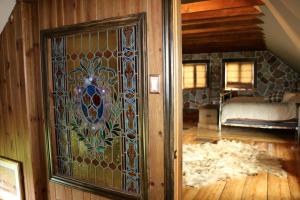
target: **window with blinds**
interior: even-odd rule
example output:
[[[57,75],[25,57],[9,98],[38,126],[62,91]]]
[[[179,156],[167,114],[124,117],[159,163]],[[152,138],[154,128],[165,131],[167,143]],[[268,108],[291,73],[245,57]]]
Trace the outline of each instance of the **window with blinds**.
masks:
[[[183,64],[183,89],[202,88],[208,87],[207,86],[207,63],[185,63],[187,64]]]
[[[225,62],[225,78],[224,76],[225,84],[225,89],[228,90],[252,89],[254,88],[254,69],[255,65],[254,61],[250,61],[245,62]]]

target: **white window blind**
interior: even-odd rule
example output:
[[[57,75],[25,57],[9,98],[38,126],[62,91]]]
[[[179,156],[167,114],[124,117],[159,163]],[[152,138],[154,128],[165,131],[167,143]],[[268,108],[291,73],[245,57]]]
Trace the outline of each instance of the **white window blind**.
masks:
[[[196,87],[198,88],[202,88],[206,87],[207,79],[206,81],[207,75],[207,65],[205,64],[197,64],[196,67]]]
[[[254,62],[226,62],[225,65],[225,89],[249,89],[253,88],[254,84]]]
[[[190,88],[194,88],[194,66],[192,65],[184,65],[183,70],[183,88],[185,89]]]
[[[203,88],[207,86],[207,64],[205,63],[199,63],[195,64],[184,64],[183,67],[183,87],[184,89],[199,88]]]

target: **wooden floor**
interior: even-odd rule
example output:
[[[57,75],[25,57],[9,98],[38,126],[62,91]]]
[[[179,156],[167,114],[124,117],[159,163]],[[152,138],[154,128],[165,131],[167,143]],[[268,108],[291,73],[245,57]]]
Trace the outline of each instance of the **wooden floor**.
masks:
[[[273,155],[282,159],[283,168],[288,172],[288,178],[280,178],[268,173],[261,173],[255,176],[248,176],[243,178],[221,181],[201,188],[183,187],[183,199],[188,200],[192,199],[207,200],[211,200],[220,199],[224,200],[247,199],[259,200],[266,199],[294,199],[300,200],[300,148],[295,142],[293,132],[285,131],[274,131],[257,129],[239,128],[226,128],[221,130],[223,130],[221,135],[216,131],[186,127],[183,133],[183,143],[196,143],[208,141],[215,141],[221,139],[239,140],[243,142],[257,145],[262,149],[266,150]]]

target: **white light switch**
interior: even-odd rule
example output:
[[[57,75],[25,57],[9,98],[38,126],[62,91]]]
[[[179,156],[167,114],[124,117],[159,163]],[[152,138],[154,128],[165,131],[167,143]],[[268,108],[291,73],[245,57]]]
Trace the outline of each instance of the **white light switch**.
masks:
[[[156,94],[160,93],[160,75],[150,75],[150,93],[154,93]]]

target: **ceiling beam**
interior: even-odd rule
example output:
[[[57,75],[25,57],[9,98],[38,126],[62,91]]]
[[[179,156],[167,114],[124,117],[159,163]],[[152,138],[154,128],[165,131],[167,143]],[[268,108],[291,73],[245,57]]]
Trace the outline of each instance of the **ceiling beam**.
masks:
[[[266,50],[266,46],[253,46],[235,47],[236,46],[228,47],[200,47],[184,46],[183,49],[183,54],[189,54],[206,53],[224,52],[247,51],[264,50]]]
[[[263,34],[255,35],[257,34],[247,34],[239,35],[233,34],[231,35],[218,36],[204,37],[186,38],[182,38],[182,42],[183,44],[194,43],[211,43],[218,42],[216,43],[232,41],[236,42],[236,41],[255,40],[264,40],[264,38]]]
[[[182,14],[186,13],[190,13],[206,11],[216,10],[232,8],[236,8],[254,6],[261,5],[265,4],[260,0],[212,0],[208,1],[204,1],[191,3],[181,5],[181,12]]]
[[[206,1],[204,0],[181,0],[181,2],[182,4],[193,3],[193,2]]]
[[[192,46],[197,47],[195,46],[212,47],[227,47],[242,46],[261,46],[265,44],[263,40],[250,39],[248,40],[236,40],[230,41],[216,42],[212,42],[208,41],[204,42],[201,43],[197,41],[195,42],[187,43],[183,43],[183,47],[186,46]]]
[[[260,22],[258,23],[262,23],[264,22],[260,19],[256,17],[258,16],[252,15],[248,15],[250,16],[243,16],[225,17],[220,18],[202,19],[190,21],[183,21],[182,24],[184,26],[189,25],[193,25],[206,24],[211,23],[228,22],[237,22],[241,21],[256,20]]]
[[[209,11],[199,12],[182,14],[182,20],[183,22],[188,21],[198,20],[207,19],[221,18],[228,17],[247,16],[263,16],[263,13],[261,12],[257,9],[253,7],[243,7],[241,8],[235,8],[219,10]]]
[[[183,38],[192,38],[199,37],[197,38],[202,37],[214,37],[230,35],[235,34],[233,35],[250,34],[261,34],[265,35],[264,34],[261,30],[237,30],[233,32],[230,30],[228,31],[219,32],[209,33],[199,33],[193,34],[183,35]]]
[[[192,44],[183,44],[183,51],[185,52],[190,51],[188,52],[195,51],[200,51],[205,52],[209,51],[212,52],[231,51],[236,50],[240,51],[248,49],[248,50],[253,49],[259,50],[260,49],[265,49],[266,47],[265,43],[261,41],[255,42],[254,41],[248,42],[245,41],[241,42],[227,42],[215,44],[194,43]]]
[[[190,25],[183,25],[182,30],[187,30],[200,29],[204,29],[218,27],[230,27],[242,26],[255,25],[262,24],[263,22],[262,20],[258,19],[252,19],[248,20],[244,20],[228,21],[223,21],[207,23],[194,24]]]
[[[184,35],[192,34],[207,33],[207,34],[210,33],[210,34],[218,32],[232,31],[232,32],[245,30],[250,31],[262,31],[262,28],[257,26],[258,25],[247,25],[243,26],[234,26],[218,27],[208,28],[204,29],[204,28],[189,30],[183,30],[182,33]]]

